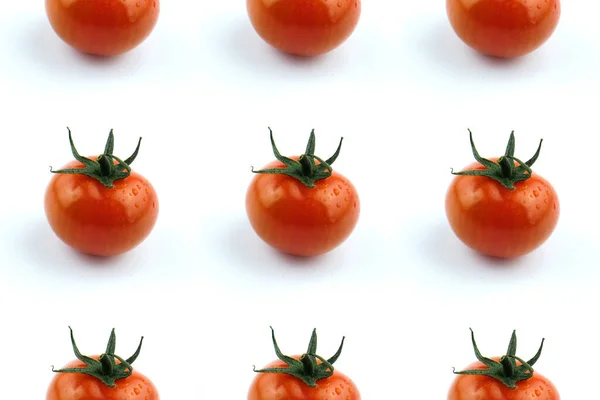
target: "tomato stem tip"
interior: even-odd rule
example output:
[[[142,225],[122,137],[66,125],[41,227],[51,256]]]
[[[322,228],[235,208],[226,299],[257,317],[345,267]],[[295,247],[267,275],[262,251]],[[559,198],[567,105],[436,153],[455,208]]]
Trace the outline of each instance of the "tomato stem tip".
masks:
[[[533,366],[538,360],[541,355],[544,339],[542,341],[537,353],[530,360],[526,361],[516,356],[517,342],[516,331],[513,331],[506,354],[500,357],[499,361],[495,361],[482,355],[479,350],[475,341],[474,332],[470,329],[473,348],[477,359],[487,367],[487,369],[477,369],[457,371],[453,368],[453,373],[467,375],[484,375],[498,380],[511,389],[516,389],[517,382],[529,379],[533,376],[534,372]],[[518,360],[521,364],[517,365]]]
[[[507,146],[504,155],[498,158],[497,162],[481,157],[475,146],[471,130],[469,128],[470,144],[473,155],[477,162],[483,165],[486,168],[482,170],[469,170],[454,172],[451,168],[451,173],[455,175],[480,176],[485,176],[498,182],[506,188],[513,191],[517,182],[525,181],[531,177],[532,171],[531,167],[539,157],[543,140],[541,138],[536,153],[527,162],[523,162],[518,158],[514,156],[515,148],[515,140],[514,131],[511,132]]]
[[[118,157],[113,154],[114,146],[114,138],[113,129],[110,130],[103,154],[99,155],[96,160],[81,156],[77,150],[73,142],[71,130],[67,127],[69,136],[69,140],[72,153],[75,159],[83,164],[84,168],[73,168],[58,170],[54,170],[50,166],[50,172],[64,174],[79,174],[88,176],[97,180],[102,183],[105,187],[112,188],[115,181],[127,178],[131,173],[131,169],[130,165],[137,157],[141,143],[142,138],[140,137],[136,148],[130,157],[123,161]]]
[[[287,367],[257,369],[253,367],[254,372],[261,373],[284,373],[296,377],[310,387],[316,387],[317,381],[328,378],[333,375],[334,371],[333,363],[335,363],[341,354],[345,338],[344,336],[336,353],[330,359],[325,359],[316,353],[317,349],[317,339],[316,328],[313,330],[306,353],[302,354],[298,360],[283,354],[278,346],[273,328],[271,327],[273,344],[277,357],[287,365]]]
[[[314,128],[310,134],[305,153],[299,156],[297,161],[288,157],[282,156],[276,146],[271,128],[269,128],[271,144],[273,152],[277,160],[283,163],[286,166],[282,168],[274,168],[259,170],[252,168],[252,172],[266,174],[283,174],[299,180],[306,186],[310,188],[315,188],[315,182],[330,177],[334,171],[331,166],[335,161],[340,153],[343,140],[342,136],[337,149],[333,155],[328,159],[324,160],[314,154],[316,143]],[[315,160],[320,161],[317,165]]]
[[[70,331],[72,347],[77,359],[83,362],[87,366],[83,367],[79,367],[56,369],[52,365],[52,371],[56,373],[82,373],[97,378],[109,387],[115,387],[115,381],[126,378],[132,375],[133,371],[132,363],[136,360],[140,353],[144,337],[142,336],[137,349],[127,360],[115,354],[116,340],[115,329],[113,328],[110,335],[105,352],[96,359],[83,355],[79,350],[74,340],[73,330],[69,327]],[[115,359],[121,362],[117,365]]]

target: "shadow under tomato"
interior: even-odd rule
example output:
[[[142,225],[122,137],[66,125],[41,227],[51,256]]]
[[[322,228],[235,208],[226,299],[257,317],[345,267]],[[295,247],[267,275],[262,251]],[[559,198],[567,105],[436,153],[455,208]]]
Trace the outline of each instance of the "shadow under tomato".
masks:
[[[247,275],[249,279],[256,279],[261,280],[265,278],[276,280],[298,278],[302,279],[316,277],[331,272],[330,266],[336,264],[331,262],[332,252],[316,257],[299,257],[281,253],[262,241],[256,234],[247,220],[231,220],[221,225],[223,229],[211,236],[212,245],[217,247],[231,269],[229,273],[237,275],[241,274]]]
[[[417,47],[416,56],[425,58],[425,65],[438,69],[437,74],[452,75],[452,78],[461,78],[473,81],[484,80],[491,82],[495,80],[508,80],[513,81],[518,78],[529,79],[536,74],[542,62],[540,55],[535,52],[522,57],[509,59],[486,56],[470,48],[457,37],[447,20],[433,24],[429,30],[424,30],[420,39],[414,42]]]
[[[18,251],[35,271],[38,276],[61,274],[68,274],[79,278],[82,273],[98,271],[102,272],[119,269],[123,259],[129,256],[127,253],[116,257],[100,257],[84,254],[76,251],[65,244],[55,235],[46,223],[27,224],[25,228],[15,244],[21,248]]]
[[[103,77],[114,78],[117,74],[122,76],[132,73],[131,68],[119,68],[131,63],[134,52],[130,52],[119,56],[111,57],[103,57],[79,52],[62,41],[54,32],[46,21],[31,23],[29,29],[23,29],[21,35],[17,40],[19,47],[19,54],[25,57],[25,65],[32,66],[34,74],[54,75],[59,78],[80,79],[85,80],[95,76],[100,72]],[[105,73],[110,70],[110,74]]]
[[[305,57],[288,54],[279,51],[263,41],[254,30],[248,21],[233,21],[231,25],[231,29],[224,31],[225,35],[221,35],[220,51],[214,54],[219,54],[227,58],[227,64],[259,76],[263,76],[267,79],[287,79],[291,77],[295,79],[313,78],[317,75],[325,75],[323,65],[336,62],[335,51],[316,57]]]
[[[423,224],[423,231],[418,233],[421,237],[418,257],[427,259],[426,265],[435,266],[433,272],[436,276],[440,274],[451,275],[460,279],[478,280],[483,279],[483,275],[489,274],[501,280],[508,278],[511,274],[506,275],[507,271],[521,274],[520,270],[529,264],[526,260],[529,255],[516,259],[505,259],[485,256],[471,249],[462,243],[453,233],[446,222]]]

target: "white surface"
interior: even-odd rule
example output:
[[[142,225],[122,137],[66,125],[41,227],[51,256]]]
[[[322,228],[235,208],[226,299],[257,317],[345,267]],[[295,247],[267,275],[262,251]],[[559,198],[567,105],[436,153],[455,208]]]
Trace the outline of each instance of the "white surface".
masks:
[[[0,199],[0,294],[3,353],[3,398],[41,399],[52,376],[51,365],[59,366],[72,359],[67,326],[71,324],[83,353],[102,352],[112,326],[117,327],[118,353],[129,357],[142,334],[146,342],[135,367],[153,379],[163,399],[243,399],[254,376],[252,365],[262,366],[274,358],[268,325],[273,325],[284,353],[303,352],[313,327],[318,327],[320,354],[333,355],[343,334],[348,340],[336,367],[356,381],[364,399],[443,399],[453,378],[452,367],[462,368],[473,360],[468,328],[473,327],[484,355],[504,354],[513,328],[517,329],[521,357],[533,356],[543,336],[548,340],[536,370],[553,379],[564,399],[585,398],[595,377],[599,330],[596,323],[598,264],[597,152],[600,27],[596,20],[600,5],[588,0],[565,1],[558,31],[540,50],[520,60],[498,63],[474,54],[459,41],[447,23],[443,1],[392,2],[388,0],[366,0],[358,28],[348,42],[325,57],[300,62],[278,54],[257,37],[247,20],[244,1],[163,1],[158,27],[147,41],[126,56],[99,62],[74,52],[60,41],[47,24],[42,1],[19,1],[4,3],[0,18],[0,99],[2,107],[3,190]],[[474,254],[454,237],[444,215],[444,195],[451,180],[450,167],[461,168],[472,160],[466,128],[472,128],[481,155],[491,157],[503,151],[511,129],[516,130],[517,154],[529,158],[542,136],[545,144],[535,170],[555,184],[563,211],[556,232],[541,249],[515,262],[497,263]],[[133,168],[152,180],[158,192],[161,209],[156,229],[140,247],[121,257],[100,262],[74,253],[53,236],[44,216],[43,197],[51,165],[59,167],[71,159],[65,126],[70,126],[80,153],[90,155],[101,151],[110,128],[115,128],[116,154],[130,154],[139,136],[145,138]],[[335,167],[354,182],[361,196],[362,212],[358,226],[346,243],[326,256],[301,262],[278,254],[259,241],[246,220],[244,203],[251,165],[261,166],[272,160],[267,125],[273,128],[280,151],[288,156],[303,151],[310,129],[316,128],[318,154],[330,156],[342,135],[345,143]],[[178,169],[165,169],[176,160]]]

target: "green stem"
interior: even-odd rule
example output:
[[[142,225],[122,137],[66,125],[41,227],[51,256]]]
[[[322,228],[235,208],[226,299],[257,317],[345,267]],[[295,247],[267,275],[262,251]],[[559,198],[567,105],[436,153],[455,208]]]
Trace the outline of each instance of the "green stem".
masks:
[[[277,160],[284,164],[284,168],[270,168],[259,170],[252,168],[252,172],[266,174],[284,174],[298,180],[307,187],[311,188],[315,188],[315,182],[329,178],[333,172],[331,165],[337,158],[340,152],[342,140],[333,156],[325,161],[314,154],[315,144],[315,137],[314,130],[311,132],[305,153],[299,156],[297,160],[293,158],[286,157],[281,155],[275,144],[272,132],[269,127],[272,149]],[[320,162],[317,165],[316,161]]]
[[[510,377],[514,376],[515,372],[513,362],[509,357],[503,356],[505,357],[501,357],[500,362],[501,363],[503,368],[504,376],[509,377]]]
[[[298,160],[302,168],[302,174],[305,176],[309,177],[313,175],[313,164],[308,157],[304,154],[298,158]]]
[[[51,169],[51,173],[72,174],[86,175],[98,181],[108,188],[112,188],[114,181],[125,179],[130,176],[131,171],[130,164],[134,161],[138,154],[141,141],[140,139],[136,148],[131,156],[124,161],[113,155],[114,141],[113,131],[111,130],[103,153],[94,160],[81,156],[75,147],[72,138],[71,132],[69,129],[69,139],[72,153],[76,160],[83,164],[83,168],[69,168],[58,170]],[[115,160],[119,163],[114,165]]]
[[[101,175],[106,177],[111,175],[112,170],[112,166],[110,162],[108,157],[107,157],[103,154],[98,157],[97,160],[100,166],[100,169]]]
[[[309,376],[313,376],[314,374],[314,362],[310,355],[306,354],[303,354],[300,358],[301,363],[302,361],[304,373]]]
[[[454,175],[477,176],[487,177],[496,181],[509,190],[515,190],[515,184],[526,180],[530,178],[532,173],[531,167],[538,158],[541,148],[542,140],[535,154],[530,160],[524,163],[514,156],[515,143],[514,132],[511,133],[507,147],[504,155],[498,158],[496,162],[481,157],[475,146],[473,139],[472,133],[469,129],[471,148],[475,160],[485,168],[483,169],[479,168],[457,172],[451,171]]]
[[[299,379],[307,385],[314,388],[319,380],[330,378],[334,373],[334,369],[333,364],[340,355],[344,340],[342,338],[342,343],[334,356],[328,359],[326,359],[316,354],[317,348],[317,340],[316,329],[314,329],[306,352],[297,359],[283,354],[279,348],[275,339],[276,338],[272,327],[272,341],[278,358],[286,364],[285,367],[254,369],[256,373],[281,373],[290,375]],[[319,364],[317,360],[322,361]]]
[[[514,162],[510,159],[507,157],[501,156],[498,160],[498,162],[501,168],[503,176],[509,179],[513,178],[514,176]]]
[[[101,354],[98,359],[100,362],[102,366],[102,373],[105,375],[109,376],[113,374],[114,370],[113,364],[109,358],[106,354]]]
[[[535,356],[528,361],[526,361],[516,356],[517,344],[516,332],[514,330],[508,347],[507,353],[497,361],[483,356],[479,350],[476,343],[473,331],[471,329],[471,338],[475,354],[478,360],[488,368],[482,369],[479,368],[470,370],[454,371],[455,374],[486,376],[497,380],[503,383],[508,388],[513,389],[517,389],[517,383],[531,378],[534,373],[533,366],[537,361],[541,354],[544,341],[543,340],[538,351]],[[519,361],[520,365],[516,363]]]

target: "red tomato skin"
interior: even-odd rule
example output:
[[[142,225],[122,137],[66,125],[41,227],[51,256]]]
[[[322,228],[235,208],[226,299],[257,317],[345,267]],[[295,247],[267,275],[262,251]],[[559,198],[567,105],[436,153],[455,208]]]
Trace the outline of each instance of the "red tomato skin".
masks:
[[[328,52],[338,47],[350,36],[357,26],[361,12],[361,0],[247,0],[247,10],[252,25],[260,37],[269,44],[283,52],[299,56],[317,56]]]
[[[246,199],[246,209],[251,225],[261,239],[271,246],[287,254],[298,256],[314,256],[323,254],[337,247],[347,239],[357,224],[360,212],[360,203],[357,191],[350,181],[334,170],[330,177],[316,182],[316,188],[309,188],[295,178],[280,174],[256,174],[248,189]],[[263,168],[280,168],[285,166],[280,161],[274,161]]]
[[[116,56],[131,50],[143,42],[153,30],[157,22],[160,10],[160,0],[45,0],[46,12],[51,26],[58,36],[66,43],[81,52],[101,56]]]
[[[46,400],[160,400],[159,395],[157,390],[153,383],[145,376],[139,373],[134,369],[132,375],[124,379],[117,380],[114,388],[109,387],[96,378],[84,374],[76,373],[56,373],[47,390]],[[82,367],[86,365],[78,360],[74,360],[63,368]],[[93,356],[94,359],[98,359],[98,356]]]
[[[522,56],[532,52],[537,49],[548,40],[557,27],[561,13],[561,7],[560,0],[446,0],[447,14],[451,25],[458,37],[469,46],[479,52],[487,55],[502,58],[513,58]]]
[[[331,377],[317,381],[317,387],[312,388],[293,376],[277,373],[258,373],[252,383],[248,393],[248,400],[320,400],[324,399],[333,400],[361,400],[361,396],[354,382],[345,375],[335,370]],[[264,368],[284,367],[287,365],[279,360],[275,360]],[[293,356],[293,358],[299,359],[299,356]]]
[[[490,377],[479,375],[457,375],[450,388],[448,395],[448,400],[529,400],[533,399],[546,400],[560,400],[560,396],[556,388],[553,383],[539,373],[534,372],[534,375],[528,380],[517,382],[517,389],[510,389],[498,380]],[[482,369],[486,366],[478,361],[465,368],[468,369]],[[498,361],[499,357],[495,357],[494,360]]]
[[[534,172],[528,180],[516,183],[514,190],[508,190],[498,182],[486,177],[456,175],[449,188],[446,197],[446,213],[450,226],[458,238],[469,247],[485,255],[501,258],[514,258],[528,254],[540,246],[550,237],[558,222],[560,207],[557,193],[549,182]],[[484,169],[480,163],[474,162],[464,169]]]
[[[95,179],[80,174],[55,174],[48,185],[45,196],[45,210],[49,224],[56,235],[66,244],[83,253],[96,256],[114,256],[127,252],[141,243],[151,232],[157,219],[159,207],[157,195],[152,185],[138,173],[132,171],[130,176],[124,179],[115,181],[113,188],[108,188]],[[73,161],[62,168],[84,167],[79,161]]]

